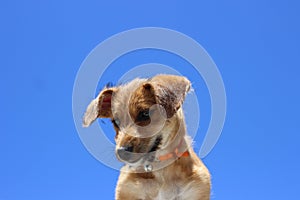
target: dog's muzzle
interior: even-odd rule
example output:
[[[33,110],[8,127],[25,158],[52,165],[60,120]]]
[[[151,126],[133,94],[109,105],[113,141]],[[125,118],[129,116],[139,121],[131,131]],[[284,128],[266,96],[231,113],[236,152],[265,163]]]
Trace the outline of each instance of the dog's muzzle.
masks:
[[[155,151],[158,150],[158,146],[159,146],[162,139],[162,137],[160,136],[158,136],[151,147],[148,151],[149,152],[141,153],[134,152],[134,147],[130,145],[126,146],[119,147],[116,152],[117,156],[118,157],[120,161],[128,163],[135,163],[142,159],[145,161],[147,161],[146,160],[151,162],[154,161],[155,157]]]
[[[124,162],[130,163],[134,163],[138,161],[144,154],[142,153],[133,153],[133,147],[131,146],[124,146],[126,147],[121,147],[117,149],[117,152],[116,152],[119,159]]]

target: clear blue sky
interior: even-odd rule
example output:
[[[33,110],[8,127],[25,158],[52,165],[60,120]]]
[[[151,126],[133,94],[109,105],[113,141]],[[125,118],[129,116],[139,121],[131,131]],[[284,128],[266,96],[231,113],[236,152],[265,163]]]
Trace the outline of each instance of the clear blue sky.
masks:
[[[102,41],[115,34],[133,28],[151,26],[165,27],[179,31],[193,38],[205,48],[218,66],[223,78],[227,94],[227,118],[221,137],[214,149],[204,160],[212,175],[212,199],[221,200],[250,200],[257,199],[266,200],[299,199],[300,177],[299,169],[300,137],[299,119],[300,107],[299,77],[300,71],[300,52],[299,1],[294,0],[282,1],[255,0],[201,1],[109,1],[105,3],[98,1],[59,1],[55,0],[35,1],[1,1],[0,12],[1,31],[0,44],[1,57],[0,78],[1,101],[0,178],[0,200],[90,199],[113,199],[118,172],[103,165],[91,156],[80,141],[73,121],[72,110],[72,92],[76,74],[83,60],[94,47]],[[156,52],[150,52],[148,58],[144,52],[142,59],[139,54],[121,58],[115,64],[129,66],[155,61],[170,65],[175,61],[165,55],[160,55]],[[201,143],[201,132],[196,142],[196,149]],[[209,113],[209,108],[203,107],[204,123],[205,113]],[[187,74],[192,80],[194,74]],[[106,76],[109,83],[111,74]]]

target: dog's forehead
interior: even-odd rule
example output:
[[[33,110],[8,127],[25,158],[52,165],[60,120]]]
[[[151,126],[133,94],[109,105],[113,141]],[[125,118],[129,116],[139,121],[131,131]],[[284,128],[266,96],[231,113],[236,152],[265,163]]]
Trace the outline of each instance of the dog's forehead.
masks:
[[[138,78],[133,80],[132,81],[122,85],[118,86],[118,87],[117,91],[113,94],[112,103],[113,107],[116,108],[127,106],[131,97],[134,93],[141,85],[147,81],[147,79],[142,79]]]

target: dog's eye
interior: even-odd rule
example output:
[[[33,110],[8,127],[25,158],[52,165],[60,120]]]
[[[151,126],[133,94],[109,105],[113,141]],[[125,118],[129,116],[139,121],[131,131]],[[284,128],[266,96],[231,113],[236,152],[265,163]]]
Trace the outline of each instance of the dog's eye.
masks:
[[[140,111],[137,117],[136,121],[138,122],[142,122],[150,120],[150,113],[149,109],[141,111]]]
[[[115,119],[113,119],[112,122],[115,127],[119,128],[120,124],[120,120],[117,118]]]

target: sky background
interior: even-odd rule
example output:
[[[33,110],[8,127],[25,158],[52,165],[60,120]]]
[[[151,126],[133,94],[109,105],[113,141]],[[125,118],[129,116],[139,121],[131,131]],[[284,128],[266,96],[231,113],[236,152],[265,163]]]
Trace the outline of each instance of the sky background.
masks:
[[[72,112],[72,92],[76,74],[85,58],[96,45],[113,35],[129,29],[150,26],[169,28],[183,33],[194,39],[205,48],[219,68],[225,85],[227,96],[227,117],[221,137],[212,152],[203,159],[212,174],[212,199],[221,200],[245,200],[259,199],[266,200],[299,199],[300,177],[300,132],[299,123],[300,101],[299,82],[300,64],[299,58],[300,34],[300,2],[295,0],[279,1],[259,0],[197,1],[157,1],[63,1],[51,0],[39,1],[11,1],[1,1],[0,12],[0,49],[1,53],[0,82],[1,99],[0,154],[0,200],[80,199],[113,199],[115,186],[119,172],[103,165],[90,154],[81,142],[74,124]],[[188,67],[177,67],[185,62],[166,53],[154,51],[144,51],[126,55],[114,62],[111,69],[100,80],[98,88],[103,87],[104,83],[114,81],[117,77],[116,71],[127,71],[133,66],[150,62],[155,62],[175,66],[196,84],[196,89],[202,90],[200,131],[196,137],[195,149],[199,150],[210,116],[209,95],[202,80],[193,73],[186,71]],[[102,127],[111,131],[110,124],[99,121]],[[107,137],[112,140],[114,132],[110,132]]]

